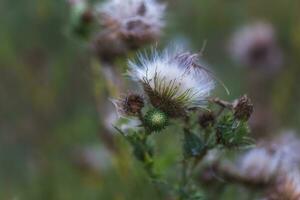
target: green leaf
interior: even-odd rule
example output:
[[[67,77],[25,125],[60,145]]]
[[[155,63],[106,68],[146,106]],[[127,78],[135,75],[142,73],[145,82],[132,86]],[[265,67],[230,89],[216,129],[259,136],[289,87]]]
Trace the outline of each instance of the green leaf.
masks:
[[[183,150],[184,148],[184,156],[185,158],[196,157],[202,154],[203,149],[204,151],[205,145],[201,139],[201,138],[197,136],[197,135],[190,132],[185,132],[184,137]]]

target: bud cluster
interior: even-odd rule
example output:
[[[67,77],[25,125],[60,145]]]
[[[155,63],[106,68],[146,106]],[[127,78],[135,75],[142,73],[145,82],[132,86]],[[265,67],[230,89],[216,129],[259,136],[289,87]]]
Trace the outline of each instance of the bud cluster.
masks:
[[[180,51],[171,51],[168,49],[161,53],[154,51],[151,57],[140,55],[138,61],[129,61],[129,67],[128,74],[136,84],[140,86],[143,91],[143,95],[137,94],[129,94],[117,100],[113,101],[120,115],[127,118],[134,118],[140,121],[139,128],[131,129],[126,133],[120,128],[116,129],[129,141],[133,148],[135,157],[144,164],[146,170],[151,178],[158,178],[154,171],[154,161],[153,146],[148,142],[152,137],[153,133],[160,133],[165,130],[168,126],[176,125],[182,132],[182,157],[186,163],[182,165],[185,171],[189,166],[197,166],[210,150],[219,148],[228,149],[244,147],[252,145],[253,141],[248,136],[249,130],[247,122],[251,115],[253,110],[253,106],[250,99],[246,95],[231,103],[216,99],[210,102],[210,95],[215,86],[215,80],[209,70],[203,67],[200,63],[199,55],[188,52]],[[189,200],[196,196],[201,197],[199,190],[195,190],[191,185],[184,186],[184,194]],[[221,106],[221,111],[210,109],[217,107]]]

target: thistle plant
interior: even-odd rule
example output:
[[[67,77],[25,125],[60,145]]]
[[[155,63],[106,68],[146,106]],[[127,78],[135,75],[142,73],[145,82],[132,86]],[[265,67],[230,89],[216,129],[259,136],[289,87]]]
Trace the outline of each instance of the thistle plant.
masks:
[[[166,50],[161,53],[153,50],[151,55],[144,55],[140,54],[137,61],[129,61],[129,69],[128,74],[136,84],[142,88],[143,94],[130,94],[117,100],[113,100],[118,112],[125,118],[134,118],[139,120],[139,124],[131,129],[126,131],[122,130],[119,126],[115,126],[116,130],[131,144],[134,155],[143,165],[152,181],[160,186],[167,185],[170,190],[170,195],[182,200],[201,199],[205,194],[201,189],[197,183],[195,169],[202,165],[209,152],[213,150],[228,150],[246,148],[254,143],[248,136],[249,131],[247,122],[253,110],[253,105],[248,97],[244,96],[232,102],[227,102],[211,96],[212,90],[215,88],[216,82],[212,72],[202,66],[199,61],[199,55],[179,50],[174,50]],[[177,177],[176,182],[170,182],[164,172],[157,172],[155,166],[156,162],[155,155],[156,146],[153,140],[153,135],[160,134],[166,134],[164,130],[174,126],[179,127],[174,134],[179,134],[182,139],[182,154],[178,157],[181,161],[181,175]]]
[[[221,195],[214,191],[226,188],[227,183],[232,183],[252,188],[262,192],[266,200],[299,200],[299,171],[296,166],[300,160],[295,154],[300,146],[300,142],[296,137],[286,138],[281,138],[267,142],[259,142],[255,148],[254,141],[249,136],[248,120],[258,121],[258,127],[263,126],[262,132],[252,122],[252,129],[258,138],[271,132],[265,128],[271,125],[274,129],[275,118],[269,111],[269,99],[265,91],[270,91],[270,81],[279,70],[283,60],[283,56],[277,40],[274,28],[268,23],[259,23],[247,26],[236,32],[233,36],[230,43],[230,52],[232,57],[238,64],[246,66],[248,71],[249,94],[252,100],[246,94],[231,101],[225,101],[213,95],[213,91],[219,84],[225,86],[212,72],[201,64],[200,54],[187,51],[177,48],[168,48],[162,52],[152,49],[151,55],[139,53],[136,60],[130,59],[126,75],[132,79],[136,88],[140,88],[141,92],[131,92],[120,94],[128,87],[120,74],[124,72],[125,64],[132,53],[158,41],[162,34],[166,23],[164,18],[166,5],[156,0],[108,0],[93,5],[86,0],[69,0],[71,7],[71,32],[85,41],[97,60],[93,65],[93,72],[95,76],[95,92],[101,118],[108,117],[101,109],[103,107],[98,86],[102,84],[102,77],[99,72],[103,73],[106,84],[104,90],[116,108],[119,119],[114,125],[114,129],[130,144],[134,156],[143,166],[148,176],[164,199],[192,200],[209,199],[219,199]],[[159,151],[158,140],[165,135],[172,135],[171,143],[180,144],[181,153],[176,156],[179,161],[164,169],[158,169],[159,161],[158,157],[165,157]],[[109,134],[102,137],[104,142],[115,147],[113,135]],[[233,155],[242,150],[248,150],[240,155],[236,162]],[[175,142],[175,135],[182,139]],[[255,103],[255,113],[253,107]]]

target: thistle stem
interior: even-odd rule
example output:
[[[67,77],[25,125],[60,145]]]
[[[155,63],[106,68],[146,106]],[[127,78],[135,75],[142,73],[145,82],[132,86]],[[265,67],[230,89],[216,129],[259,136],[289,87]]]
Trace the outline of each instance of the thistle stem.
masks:
[[[224,108],[226,108],[232,110],[233,106],[232,103],[222,100],[218,98],[215,98],[211,99],[212,102]]]

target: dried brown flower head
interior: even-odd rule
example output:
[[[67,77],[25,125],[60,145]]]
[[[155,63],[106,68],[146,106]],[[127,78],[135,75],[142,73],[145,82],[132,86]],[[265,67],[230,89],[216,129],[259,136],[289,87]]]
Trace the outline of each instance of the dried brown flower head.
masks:
[[[137,116],[141,111],[144,106],[144,99],[141,95],[137,94],[129,94],[117,100],[113,100],[113,102],[117,109],[118,113],[122,116]]]
[[[215,117],[214,113],[210,112],[206,112],[202,114],[199,117],[198,121],[200,125],[202,128],[206,128],[210,126],[214,125],[215,121]]]
[[[245,95],[235,101],[233,104],[234,115],[235,117],[236,118],[240,120],[248,120],[251,116],[253,112],[253,105],[250,99],[247,95]]]

